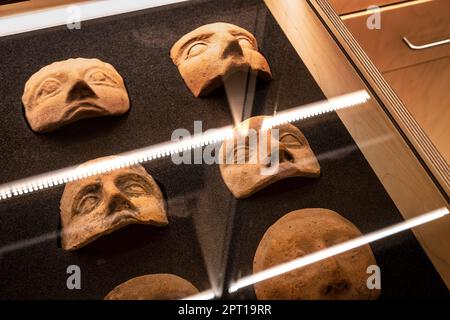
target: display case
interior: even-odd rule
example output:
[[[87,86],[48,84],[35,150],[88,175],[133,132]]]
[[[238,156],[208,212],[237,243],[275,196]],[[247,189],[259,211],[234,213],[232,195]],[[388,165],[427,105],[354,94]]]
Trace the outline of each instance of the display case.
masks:
[[[346,43],[337,36],[323,2],[310,0],[148,1],[87,1],[8,15],[0,10],[0,106],[3,116],[0,149],[0,234],[0,299],[349,299],[448,298],[450,279],[450,227],[448,197],[449,166],[435,150],[427,149],[427,136],[385,98],[396,94],[380,89],[346,50]],[[243,137],[242,143],[227,149],[227,143]],[[258,157],[267,144],[271,144],[265,158]],[[256,136],[252,147],[249,129],[254,129]]]

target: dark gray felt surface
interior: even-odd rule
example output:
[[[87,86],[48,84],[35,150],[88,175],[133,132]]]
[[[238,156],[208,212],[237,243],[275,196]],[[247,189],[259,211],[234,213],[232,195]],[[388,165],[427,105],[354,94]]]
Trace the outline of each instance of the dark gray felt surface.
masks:
[[[276,105],[283,109],[323,99],[323,94],[267,9],[259,0],[198,1],[83,22],[81,30],[69,31],[63,26],[0,39],[0,111],[2,115],[0,149],[1,183],[80,163],[97,157],[114,154],[169,140],[174,128],[186,128],[192,132],[194,120],[202,120],[204,129],[230,125],[232,120],[223,89],[206,98],[195,99],[187,89],[168,55],[171,45],[182,35],[203,24],[220,21],[235,23],[253,32],[272,68],[274,80],[269,83],[258,83],[253,114],[272,114]],[[59,201],[63,187],[0,202],[0,298],[21,298],[100,299],[116,285],[133,277],[149,273],[174,273],[189,280],[201,290],[209,289],[212,283],[220,286],[223,275],[229,280],[251,273],[251,264],[255,250],[265,230],[282,215],[292,210],[309,207],[323,207],[335,210],[354,222],[365,233],[401,221],[401,216],[371,169],[336,115],[329,115],[297,123],[320,159],[323,175],[318,179],[288,179],[275,184],[246,200],[238,201],[233,199],[223,183],[217,166],[197,165],[174,166],[168,158],[146,164],[146,168],[160,184],[166,194],[170,224],[164,229],[133,225],[106,236],[71,254],[59,249],[56,236],[59,224]],[[126,115],[115,118],[99,118],[82,121],[48,134],[36,135],[28,127],[22,112],[21,97],[24,84],[30,75],[46,64],[72,57],[95,57],[113,64],[125,79],[131,101],[131,111]],[[372,245],[382,271],[383,297],[447,296],[447,290],[411,232],[404,233]],[[82,272],[82,291],[67,290],[65,269],[71,264],[80,265]],[[255,298],[250,287],[234,297]],[[345,150],[336,156],[326,153],[335,150]]]

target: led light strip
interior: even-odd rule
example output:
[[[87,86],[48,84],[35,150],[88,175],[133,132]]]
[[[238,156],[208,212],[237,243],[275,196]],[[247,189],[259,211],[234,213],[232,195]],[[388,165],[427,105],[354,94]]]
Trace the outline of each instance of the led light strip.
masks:
[[[4,199],[55,186],[65,183],[104,173],[121,168],[127,167],[160,158],[192,149],[201,147],[223,141],[231,137],[233,133],[232,126],[209,130],[201,135],[188,137],[180,141],[173,141],[159,144],[121,154],[116,157],[81,166],[75,166],[41,175],[21,180],[0,186],[0,199]]]
[[[265,119],[262,126],[262,129],[268,129],[280,125],[319,115],[330,112],[350,107],[367,102],[370,98],[369,94],[364,90],[328,99],[328,102],[318,102],[294,108],[277,113],[274,117]]]
[[[232,137],[233,133],[232,125],[223,128],[207,130],[205,133],[186,138],[181,141],[172,141],[143,148],[120,154],[116,157],[81,166],[75,166],[28,178],[1,185],[0,186],[0,200],[59,185],[69,182],[108,172],[113,170],[130,166],[150,161],[156,159],[223,141]],[[270,119],[265,125],[267,128],[278,125],[282,123],[291,122],[343,108],[349,107],[366,102],[370,97],[366,91],[359,91],[354,93],[345,95],[321,102],[296,108],[292,111],[282,112]]]
[[[306,256],[284,263],[249,276],[244,277],[237,281],[229,287],[229,293],[235,292],[242,288],[252,285],[314,263],[353,249],[392,235],[443,217],[449,214],[449,210],[443,207],[397,224],[382,229],[357,238],[328,248]]]
[[[171,4],[189,1],[186,0],[101,0],[95,1],[85,2],[57,7],[48,9],[38,10],[34,12],[13,15],[0,18],[0,37],[15,34],[57,26],[68,24],[71,14],[70,7],[75,7],[79,9],[80,15],[80,20],[83,21],[135,11]]]

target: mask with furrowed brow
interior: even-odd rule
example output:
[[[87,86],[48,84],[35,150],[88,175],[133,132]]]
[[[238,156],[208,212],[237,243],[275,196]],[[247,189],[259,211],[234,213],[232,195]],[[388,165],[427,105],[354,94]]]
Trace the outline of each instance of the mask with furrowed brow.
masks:
[[[97,59],[76,58],[53,63],[44,67],[30,77],[26,83],[22,99],[26,118],[32,130],[39,133],[48,132],[81,119],[111,115],[121,115],[128,111],[130,107],[129,98],[122,78],[113,66]]]
[[[147,224],[157,226],[164,226],[168,224],[162,192],[154,180],[140,164],[127,168],[123,168],[98,175],[67,183],[60,204],[60,211],[62,226],[62,234],[61,239],[63,250],[74,250],[82,247],[102,236],[130,224]],[[101,161],[106,158],[90,161],[83,165],[87,165]]]

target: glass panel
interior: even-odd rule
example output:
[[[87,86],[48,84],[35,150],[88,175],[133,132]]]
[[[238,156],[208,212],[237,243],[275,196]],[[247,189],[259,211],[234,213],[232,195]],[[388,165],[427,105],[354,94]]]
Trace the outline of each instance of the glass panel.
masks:
[[[443,207],[427,209],[417,220],[405,220],[360,147],[375,149],[393,139],[403,139],[394,128],[383,133],[356,142],[341,119],[355,115],[364,125],[371,126],[370,112],[379,107],[364,86],[328,100],[263,0],[199,1],[155,5],[121,11],[126,13],[91,19],[92,10],[83,19],[83,11],[94,7],[73,7],[81,16],[65,25],[25,32],[12,32],[0,39],[0,73],[6,80],[0,88],[0,107],[3,112],[0,163],[5,169],[0,177],[0,249],[1,299],[18,299],[189,298],[290,299],[365,299],[403,297],[443,296],[449,292],[410,228],[444,217],[449,211]],[[130,109],[113,116],[88,111],[84,120],[73,116],[72,104],[79,110],[104,104],[107,109],[114,107],[114,94],[102,87],[119,87],[122,77]],[[78,59],[67,66],[52,65],[57,71],[36,79],[21,101],[27,79],[43,67],[57,61],[79,58],[96,58],[113,66],[120,76],[112,76],[110,66],[96,74]],[[60,111],[51,107],[51,102],[70,112],[56,120],[58,128],[45,125],[41,133],[33,124],[33,116],[47,121]],[[417,197],[413,190],[407,197]]]

